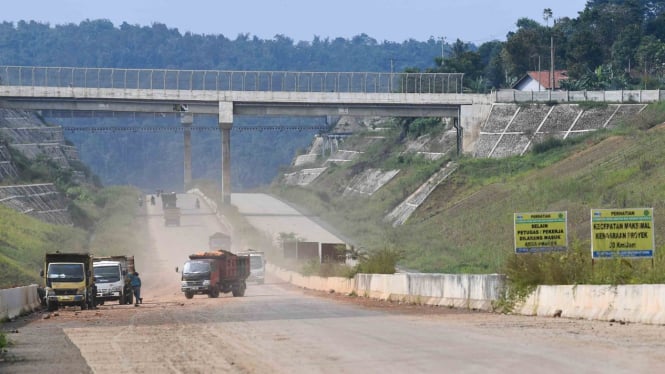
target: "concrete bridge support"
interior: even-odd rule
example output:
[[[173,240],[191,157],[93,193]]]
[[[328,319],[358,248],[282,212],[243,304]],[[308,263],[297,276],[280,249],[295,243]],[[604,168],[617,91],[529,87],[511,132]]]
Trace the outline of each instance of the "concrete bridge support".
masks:
[[[231,162],[230,149],[231,145],[230,136],[230,132],[233,125],[233,102],[219,102],[219,127],[221,131],[221,144],[222,166],[222,204],[230,204],[231,200]]]
[[[193,114],[189,113],[182,113],[181,116],[181,124],[184,128],[183,137],[184,135],[184,191],[191,188],[192,178],[192,158],[191,135],[191,127],[193,123]]]

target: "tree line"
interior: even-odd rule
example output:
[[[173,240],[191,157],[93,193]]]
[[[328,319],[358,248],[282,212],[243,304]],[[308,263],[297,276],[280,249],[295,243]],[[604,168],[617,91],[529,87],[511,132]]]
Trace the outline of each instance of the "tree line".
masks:
[[[509,87],[528,71],[549,70],[551,62],[551,46],[554,45],[554,66],[556,70],[567,70],[569,78],[562,87],[573,90],[596,89],[632,89],[637,88],[656,89],[665,87],[665,0],[589,0],[577,18],[562,17],[557,19],[549,7],[543,11],[543,24],[528,18],[520,18],[516,23],[517,29],[507,35],[505,42],[491,41],[476,47],[459,39],[452,45],[450,56],[437,59],[438,67],[431,70],[444,72],[465,71],[465,87],[474,92],[482,92],[492,89]]]
[[[420,71],[465,73],[465,88],[473,93],[509,87],[529,70],[550,70],[550,42],[554,44],[554,65],[557,70],[567,70],[569,74],[568,88],[575,89],[658,88],[663,86],[665,47],[665,0],[590,0],[576,18],[558,17],[549,9],[544,9],[542,21],[525,18],[516,19],[516,30],[507,34],[505,41],[493,40],[477,45],[459,40],[443,45],[445,54],[441,55],[441,41],[431,37],[427,41],[407,40],[401,42],[379,41],[363,33],[349,39],[315,37],[310,41],[296,42],[287,36],[279,34],[268,40],[247,34],[239,34],[234,39],[221,35],[182,33],[161,23],[144,26],[123,23],[117,27],[109,20],[87,20],[77,24],[53,25],[32,21],[6,22],[0,23],[0,65],[82,66],[93,67],[235,70],[363,71]]]

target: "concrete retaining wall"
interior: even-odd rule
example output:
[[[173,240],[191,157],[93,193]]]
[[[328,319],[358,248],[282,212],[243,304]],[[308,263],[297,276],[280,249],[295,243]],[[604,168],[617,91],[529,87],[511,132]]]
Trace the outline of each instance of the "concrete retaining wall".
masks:
[[[8,289],[0,289],[0,321],[17,317],[17,316],[37,310],[41,307],[37,291],[38,285],[31,285],[29,286],[12,288]]]

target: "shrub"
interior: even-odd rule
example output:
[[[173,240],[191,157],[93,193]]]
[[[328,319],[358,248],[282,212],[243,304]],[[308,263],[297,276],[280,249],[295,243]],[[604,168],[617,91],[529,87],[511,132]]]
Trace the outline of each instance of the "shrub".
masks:
[[[379,274],[394,274],[396,270],[396,266],[399,260],[401,260],[404,256],[402,251],[392,248],[384,248],[370,253],[369,254],[366,259],[360,261],[356,268],[356,273]]]
[[[553,137],[547,137],[544,141],[534,144],[531,151],[535,154],[543,153],[551,149],[557,148],[563,146],[565,142],[562,139]]]

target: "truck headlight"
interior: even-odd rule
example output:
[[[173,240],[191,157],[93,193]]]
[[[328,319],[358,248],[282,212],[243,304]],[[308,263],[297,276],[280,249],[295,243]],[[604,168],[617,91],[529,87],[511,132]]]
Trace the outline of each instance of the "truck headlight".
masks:
[[[202,285],[205,286],[209,286],[210,284],[210,280],[203,280]]]
[[[111,292],[118,292],[122,291],[122,286],[114,286],[111,288]]]
[[[47,297],[52,296],[56,296],[55,290],[54,290],[51,288],[46,288],[45,291]]]
[[[182,287],[186,287],[188,285],[187,281],[181,281],[181,285]]]

